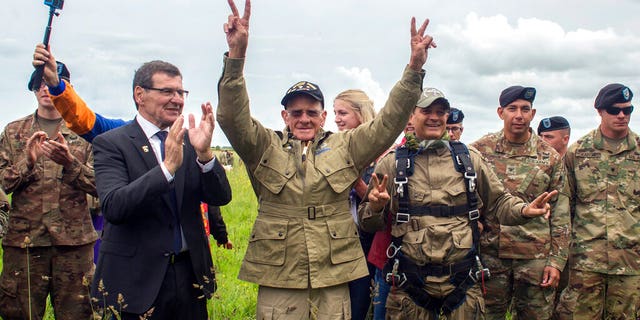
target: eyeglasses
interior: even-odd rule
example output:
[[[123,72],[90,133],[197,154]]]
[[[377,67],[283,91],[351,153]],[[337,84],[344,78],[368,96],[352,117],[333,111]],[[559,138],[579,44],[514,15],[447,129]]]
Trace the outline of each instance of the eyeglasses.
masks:
[[[319,118],[322,112],[317,110],[294,110],[292,111],[287,111],[288,115],[294,118],[300,118],[306,113],[309,118]]]
[[[460,127],[446,127],[447,132],[448,131],[455,132],[461,131],[463,129]]]
[[[632,106],[621,108],[616,107],[612,106],[608,106],[610,107],[605,107],[604,109],[608,114],[613,115],[617,115],[622,111],[624,115],[629,115],[633,112],[634,108],[633,106]]]
[[[152,90],[160,92],[163,95],[167,97],[172,97],[177,93],[181,98],[186,99],[189,93],[189,91],[180,89],[164,88],[145,87],[141,87],[147,90]]]

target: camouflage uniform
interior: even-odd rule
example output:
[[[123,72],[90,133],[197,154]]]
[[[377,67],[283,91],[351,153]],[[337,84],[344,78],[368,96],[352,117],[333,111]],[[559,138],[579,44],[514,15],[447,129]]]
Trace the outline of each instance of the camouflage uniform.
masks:
[[[10,206],[8,198],[5,192],[0,188],[0,239],[2,239],[6,233],[8,225],[9,213]]]
[[[302,156],[302,143],[285,132],[277,132],[266,128],[250,116],[249,102],[242,72],[244,60],[225,57],[223,76],[219,83],[219,105],[217,111],[217,120],[234,149],[246,165],[255,192],[258,197],[259,209],[239,275],[240,279],[269,287],[295,289],[321,288],[344,285],[348,282],[369,275],[361,246],[357,228],[350,212],[349,193],[360,174],[377,156],[387,149],[402,130],[420,94],[423,74],[407,68],[402,78],[391,91],[389,100],[378,116],[367,126],[362,126],[345,132],[333,133],[320,130],[308,147],[308,155]],[[292,318],[293,310],[264,310],[259,306],[263,298],[259,293],[258,319],[268,315]],[[349,311],[350,301],[341,301],[337,309]],[[308,290],[297,290],[304,294],[308,294]]]
[[[448,267],[466,259],[473,247],[472,229],[467,214],[459,216],[439,217],[427,215],[412,215],[407,223],[392,223],[391,236],[402,237],[401,253],[414,263],[421,266],[428,265]],[[463,174],[456,171],[447,140],[438,140],[417,154],[414,161],[414,174],[408,178],[408,185],[410,206],[441,206],[454,207],[468,205]],[[470,157],[477,176],[477,192],[479,203],[478,208],[493,208],[486,213],[506,224],[521,224],[531,221],[520,214],[525,205],[524,201],[507,193],[498,179],[477,150],[470,148]],[[386,304],[388,319],[438,319],[436,315],[422,307],[417,306],[402,287],[397,287],[389,293]],[[368,202],[359,209],[360,225],[364,230],[371,232],[385,228],[386,222],[385,215],[395,217],[398,210],[397,185],[390,183],[386,186],[391,200],[383,212],[371,212]],[[474,284],[467,292],[463,304],[448,315],[446,319],[484,319],[485,305],[478,285]],[[451,284],[449,275],[439,277],[421,275],[424,282],[423,290],[433,297],[442,298],[454,290],[455,286]],[[394,181],[396,176],[395,151],[382,158],[376,168],[376,174],[388,175],[388,181]],[[468,276],[469,269],[465,269],[464,273]]]
[[[484,229],[481,238],[481,257],[491,272],[491,277],[486,283],[487,293],[485,297],[487,309],[487,319],[504,319],[512,299],[514,303],[512,313],[520,319],[549,319],[552,314],[555,289],[551,287],[540,287],[544,268],[550,266],[562,271],[565,266],[568,254],[570,225],[569,200],[565,184],[565,171],[561,158],[557,152],[529,129],[531,138],[523,144],[513,144],[506,140],[503,130],[486,135],[472,144],[487,160],[508,191],[528,201],[532,201],[543,192],[557,190],[561,193],[550,201],[552,208],[551,218],[547,220],[542,217],[535,218],[523,226],[504,226],[494,217],[487,217],[483,222]]]
[[[570,146],[565,158],[569,186],[571,191],[571,204],[573,219],[572,242],[570,250],[571,259],[569,285],[563,292],[556,311],[560,319],[638,319],[640,307],[640,222],[640,137],[631,131],[616,149],[608,144],[599,128],[589,133]]]
[[[4,267],[0,280],[0,314],[5,320],[12,319],[41,318],[45,310],[47,294],[51,294],[56,319],[88,319],[91,314],[87,288],[82,282],[85,276],[90,279],[94,272],[92,249],[97,236],[91,222],[86,200],[86,192],[95,194],[95,186],[91,148],[89,144],[65,127],[64,122],[60,120],[60,130],[67,142],[70,151],[75,158],[71,170],[65,170],[62,166],[43,156],[38,159],[33,169],[28,170],[25,152],[26,141],[40,128],[35,113],[8,124],[0,138],[0,176],[2,187],[8,192],[12,192],[12,209],[9,221],[9,229],[3,240],[4,255],[3,260]],[[28,315],[29,306],[28,293],[31,297],[32,316]],[[26,284],[30,276],[31,288]],[[25,262],[28,257],[28,267]],[[28,236],[29,242],[24,241]]]

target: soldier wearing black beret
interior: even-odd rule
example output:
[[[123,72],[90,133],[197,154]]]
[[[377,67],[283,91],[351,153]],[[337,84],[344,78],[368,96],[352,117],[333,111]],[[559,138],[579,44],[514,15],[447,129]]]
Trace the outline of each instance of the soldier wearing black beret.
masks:
[[[558,319],[637,319],[640,297],[637,293],[640,286],[640,223],[640,214],[638,198],[640,191],[640,154],[640,137],[630,129],[629,124],[633,110],[631,89],[623,84],[613,83],[603,87],[596,96],[594,105],[601,119],[600,125],[579,139],[569,147],[565,157],[568,191],[572,200],[572,214],[573,220],[569,258],[570,277],[568,286],[562,293],[556,312]]]
[[[566,153],[570,136],[570,126],[568,120],[561,116],[553,116],[541,120],[538,126],[537,131],[538,135],[545,141],[548,143],[562,156]]]
[[[459,141],[462,133],[464,129],[463,125],[464,113],[459,109],[455,108],[451,108],[446,123],[446,129],[448,133],[451,140]]]

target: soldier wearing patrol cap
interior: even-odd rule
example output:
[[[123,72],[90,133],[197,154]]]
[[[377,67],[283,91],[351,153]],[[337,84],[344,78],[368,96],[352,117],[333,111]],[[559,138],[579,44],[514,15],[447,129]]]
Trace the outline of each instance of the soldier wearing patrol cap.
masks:
[[[600,90],[595,100],[594,106],[601,119],[600,125],[571,145],[565,157],[571,200],[573,227],[570,252],[570,274],[569,285],[563,292],[556,310],[559,319],[639,319],[640,313],[640,209],[640,137],[628,127],[634,108],[632,104],[633,93],[630,88],[622,84],[614,83],[607,85]]]
[[[491,277],[486,283],[487,291],[485,296],[487,315],[486,319],[504,319],[510,305],[513,313],[520,319],[550,319],[553,311],[553,299],[560,275],[566,263],[568,252],[570,226],[569,201],[565,184],[565,172],[560,155],[548,144],[543,142],[530,128],[530,124],[536,112],[532,105],[536,94],[535,87],[512,86],[502,91],[499,100],[500,105],[497,109],[498,116],[503,120],[503,130],[486,135],[472,144],[487,160],[507,190],[527,201],[532,201],[538,194],[556,190],[560,193],[550,201],[552,213],[549,221],[541,218],[533,219],[527,223],[519,226],[507,226],[500,223],[497,219],[489,217],[483,221],[484,230],[481,239],[481,251],[483,260],[491,271]]]
[[[89,319],[92,313],[87,290],[82,278],[90,280],[94,273],[93,246],[98,237],[93,227],[87,204],[86,193],[96,194],[91,145],[67,128],[60,114],[55,108],[49,95],[54,90],[47,87],[43,81],[41,87],[34,87],[35,71],[28,84],[28,88],[35,93],[38,104],[36,112],[8,124],[0,136],[0,178],[3,190],[12,194],[12,206],[7,232],[2,241],[3,251],[3,269],[0,278],[0,316],[4,319],[41,319],[44,315],[48,296],[50,295],[56,319]],[[70,74],[64,63],[58,62],[57,77],[68,82]]]
[[[446,124],[446,129],[449,135],[450,139],[455,141],[459,141],[463,132],[464,128],[463,126],[464,114],[460,109],[455,108],[451,108]]]
[[[348,282],[368,275],[365,257],[360,244],[358,231],[350,212],[349,194],[364,169],[392,144],[404,127],[420,95],[423,75],[422,67],[427,59],[427,49],[434,46],[432,37],[425,34],[428,20],[417,29],[413,18],[411,29],[411,58],[402,78],[391,90],[389,100],[377,116],[366,125],[342,132],[333,133],[323,130],[326,114],[322,92],[317,84],[306,81],[298,82],[287,91],[281,102],[285,108],[280,113],[285,125],[284,132],[266,128],[256,119],[251,117],[243,69],[248,41],[250,2],[246,0],[244,15],[240,15],[233,1],[229,1],[232,12],[224,26],[229,52],[224,57],[224,70],[218,86],[219,98],[217,120],[234,149],[245,164],[259,202],[258,212],[239,274],[240,279],[258,284],[257,319],[351,319]]]
[[[359,210],[360,225],[367,231],[382,230],[390,224],[392,240],[387,252],[389,258],[383,272],[388,283],[393,286],[386,301],[387,319],[438,319],[442,316],[448,319],[484,319],[484,301],[478,281],[484,281],[490,276],[478,257],[479,236],[478,219],[484,208],[492,208],[482,213],[509,225],[524,224],[546,214],[550,208],[547,201],[557,193],[544,192],[527,206],[523,200],[508,193],[477,150],[467,147],[462,143],[450,140],[446,130],[446,121],[450,110],[449,103],[442,93],[434,88],[426,88],[413,111],[412,119],[415,129],[415,139],[385,156],[377,165],[366,202]]]
[[[552,116],[541,120],[538,126],[537,132],[541,139],[549,143],[563,158],[566,153],[570,136],[571,129],[568,120],[561,116]]]

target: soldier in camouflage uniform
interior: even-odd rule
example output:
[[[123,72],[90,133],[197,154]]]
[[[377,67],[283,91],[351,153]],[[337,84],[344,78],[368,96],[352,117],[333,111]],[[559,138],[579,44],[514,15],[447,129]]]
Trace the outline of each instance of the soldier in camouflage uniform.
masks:
[[[250,2],[246,0],[244,14],[241,18],[233,1],[229,1],[232,13],[224,27],[230,51],[224,57],[224,70],[218,86],[219,98],[217,117],[219,123],[234,149],[245,164],[259,203],[259,209],[239,275],[240,279],[258,284],[257,315],[258,319],[351,319],[348,282],[369,275],[357,228],[350,212],[349,193],[364,169],[392,144],[404,127],[420,94],[428,48],[433,45],[431,36],[425,35],[428,20],[418,29],[413,18],[411,30],[411,56],[402,78],[391,91],[388,101],[377,117],[366,125],[342,132],[332,133],[323,130],[326,114],[322,92],[315,84],[305,81],[298,82],[288,90],[281,102],[285,109],[280,112],[286,127],[284,133],[266,128],[256,119],[251,116],[243,69],[248,41]]]
[[[0,239],[2,239],[6,233],[8,225],[9,213],[10,206],[8,198],[5,192],[0,188]]]
[[[569,285],[563,292],[556,310],[559,319],[640,319],[640,137],[628,128],[633,107],[631,103],[633,92],[623,84],[609,84],[601,89],[595,100],[595,107],[601,119],[600,125],[570,146],[565,159],[570,190],[573,225],[571,236]]]
[[[476,209],[490,208],[483,213],[505,224],[512,225],[527,223],[549,212],[550,208],[547,201],[558,192],[543,193],[527,206],[523,200],[509,194],[477,150],[470,148],[468,155],[475,174],[475,179],[466,179],[467,172],[458,172],[454,163],[462,156],[452,156],[452,144],[445,129],[450,104],[439,90],[427,87],[414,109],[412,119],[418,144],[408,151],[414,153],[412,167],[405,170],[414,172],[408,178],[407,191],[398,181],[404,180],[398,176],[406,168],[395,165],[403,160],[396,157],[398,150],[387,155],[379,162],[373,175],[367,202],[359,208],[360,224],[367,231],[381,230],[390,222],[393,241],[387,252],[391,257],[385,268],[387,280],[394,286],[386,301],[387,319],[437,319],[441,316],[456,320],[484,319],[484,301],[477,281],[483,278],[477,257],[477,228],[473,225],[478,218],[478,211],[469,203],[469,193],[475,194],[478,203]],[[401,193],[407,193],[408,210],[401,214],[399,209],[402,205]],[[378,176],[384,176],[382,184],[378,185]],[[387,185],[386,180],[395,182]]]
[[[89,319],[91,311],[87,288],[83,283],[83,278],[90,280],[94,272],[93,255],[93,245],[97,238],[87,206],[86,193],[96,194],[90,144],[69,130],[54,107],[44,84],[37,88],[33,87],[33,75],[28,87],[35,93],[38,103],[37,111],[33,114],[9,123],[0,137],[0,180],[3,189],[12,193],[12,206],[8,231],[3,240],[3,270],[0,276],[0,315],[4,319],[41,319],[45,311],[47,297],[50,293],[56,319]],[[58,75],[63,78],[69,78],[69,72],[63,64],[59,63]]]
[[[528,201],[532,201],[539,193],[559,190],[559,196],[551,201],[552,213],[549,221],[542,218],[533,219],[524,225],[516,226],[502,226],[496,218],[487,217],[483,222],[484,229],[481,238],[481,257],[491,271],[491,277],[486,283],[486,295],[487,319],[504,319],[511,304],[514,319],[548,319],[552,316],[553,302],[561,271],[565,266],[568,254],[570,224],[569,201],[565,184],[565,171],[560,155],[548,144],[539,138],[529,126],[537,111],[531,106],[535,98],[535,89],[530,87],[513,86],[506,89],[501,93],[497,113],[504,123],[503,129],[499,132],[487,134],[472,144],[487,160],[508,191]]]

